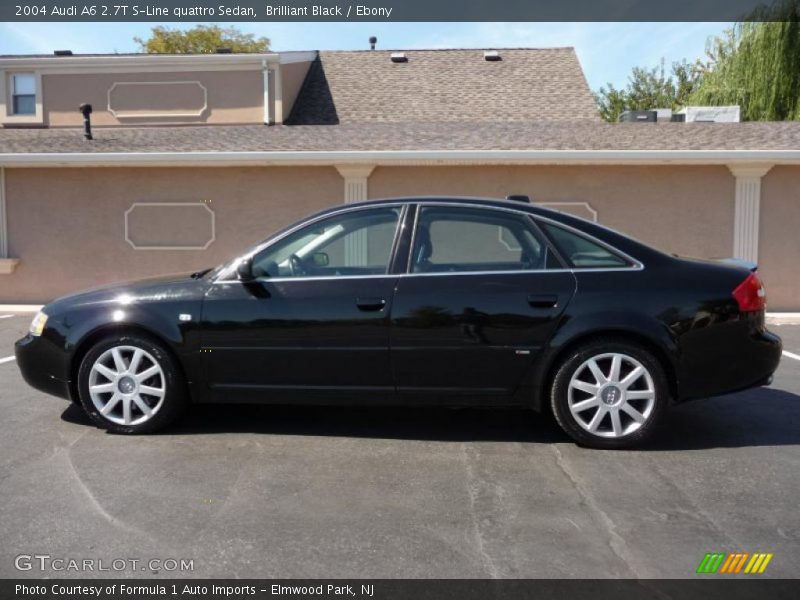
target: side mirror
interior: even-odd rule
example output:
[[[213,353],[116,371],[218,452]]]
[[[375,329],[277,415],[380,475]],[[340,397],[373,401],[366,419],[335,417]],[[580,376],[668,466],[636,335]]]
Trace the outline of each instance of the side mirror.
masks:
[[[312,264],[316,267],[327,267],[330,263],[329,255],[324,252],[316,252],[311,255]]]
[[[236,270],[238,279],[243,282],[249,282],[255,279],[252,269],[252,257],[242,259],[238,264]]]

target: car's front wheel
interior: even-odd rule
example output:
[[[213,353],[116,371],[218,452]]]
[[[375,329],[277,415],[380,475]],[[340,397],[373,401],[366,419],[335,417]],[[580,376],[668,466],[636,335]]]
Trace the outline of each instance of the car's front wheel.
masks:
[[[78,387],[81,404],[85,411],[96,424],[112,432],[132,434],[153,432],[167,425],[180,415],[187,402],[186,387],[179,368],[170,354],[160,345],[143,336],[125,335],[105,338],[92,347],[83,358],[78,373]]]
[[[598,448],[627,448],[640,444],[652,434],[668,401],[669,389],[664,371],[659,361],[647,350],[633,343],[599,339],[579,347],[562,362],[556,371],[551,391],[551,401],[554,416],[563,430],[581,445]]]

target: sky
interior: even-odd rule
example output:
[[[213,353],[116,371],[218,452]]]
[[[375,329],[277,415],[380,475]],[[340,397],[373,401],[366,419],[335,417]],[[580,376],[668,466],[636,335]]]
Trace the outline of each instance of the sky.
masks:
[[[591,89],[596,89],[609,82],[623,88],[633,66],[657,66],[663,56],[668,64],[686,58],[690,60],[703,56],[707,37],[721,33],[731,23],[520,23],[263,23],[233,23],[245,32],[268,37],[271,41],[271,48],[278,51],[303,50],[367,49],[369,36],[378,36],[378,49],[529,47],[575,46]],[[1,22],[0,27],[0,54],[50,53],[57,49],[69,49],[76,53],[91,52],[132,52],[138,49],[132,37],[147,37],[152,23],[17,23]],[[171,24],[183,28],[193,27],[193,23]]]

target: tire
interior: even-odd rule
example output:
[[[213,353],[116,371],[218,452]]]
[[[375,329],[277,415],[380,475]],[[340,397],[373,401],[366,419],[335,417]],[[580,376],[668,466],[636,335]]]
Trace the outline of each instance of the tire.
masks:
[[[658,359],[641,346],[625,341],[598,338],[575,349],[557,367],[551,390],[551,407],[557,423],[574,441],[583,446],[602,449],[619,449],[636,447],[646,441],[656,429],[669,400],[669,388],[664,370]]]
[[[106,337],[93,346],[86,354],[81,362],[78,373],[78,389],[81,406],[96,425],[111,432],[125,434],[138,434],[155,432],[170,424],[181,415],[188,403],[188,396],[182,372],[175,360],[162,345],[144,336],[127,334]]]

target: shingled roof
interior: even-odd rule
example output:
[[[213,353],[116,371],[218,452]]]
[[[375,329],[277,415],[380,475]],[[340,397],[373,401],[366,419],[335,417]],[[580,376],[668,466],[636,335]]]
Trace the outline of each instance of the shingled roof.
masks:
[[[586,122],[468,123],[437,122],[433,123],[346,123],[336,126],[207,126],[95,128],[93,141],[85,141],[80,129],[0,129],[0,154],[52,153],[55,161],[59,153],[248,152],[325,151],[504,151],[508,150],[559,151],[648,150],[660,151],[685,150],[735,150],[800,151],[800,122],[690,123],[671,123],[663,124]]]
[[[480,122],[567,121],[599,121],[597,110],[574,49],[569,47],[540,49],[501,49],[499,61],[484,61],[484,50],[475,49],[403,51],[408,62],[391,62],[392,51],[323,51],[312,65],[287,123],[298,125],[379,122]]]

